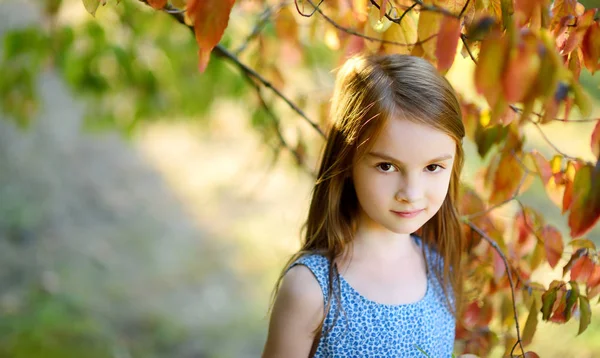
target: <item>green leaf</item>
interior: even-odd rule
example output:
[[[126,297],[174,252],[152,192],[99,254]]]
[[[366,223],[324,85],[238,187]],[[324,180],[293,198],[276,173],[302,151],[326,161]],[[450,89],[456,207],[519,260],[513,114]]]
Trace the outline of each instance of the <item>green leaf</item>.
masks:
[[[534,299],[532,302],[529,314],[523,330],[522,339],[523,345],[527,345],[531,342],[536,330],[538,321],[538,308],[537,301]]]
[[[565,320],[568,321],[570,320],[572,314],[573,308],[575,305],[579,296],[578,288],[576,289],[568,290],[566,294],[566,301],[565,316]],[[575,282],[573,287],[577,287],[577,285]]]
[[[548,320],[552,312],[552,309],[557,297],[556,287],[547,291],[542,295],[542,300],[543,304],[541,309],[543,316],[543,320]]]
[[[100,0],[82,0],[85,8],[92,16],[95,16],[95,13],[100,4]]]
[[[591,321],[591,310],[588,298],[584,296],[580,296],[579,298],[580,316],[580,323],[579,328],[578,335],[585,331]]]

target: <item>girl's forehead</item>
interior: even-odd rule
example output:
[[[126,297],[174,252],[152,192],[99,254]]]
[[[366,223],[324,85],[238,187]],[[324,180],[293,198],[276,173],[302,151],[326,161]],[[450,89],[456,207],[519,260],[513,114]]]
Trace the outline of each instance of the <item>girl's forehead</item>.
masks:
[[[456,150],[456,144],[453,138],[444,132],[438,129],[426,124],[411,120],[394,118],[386,121],[378,136],[376,136],[371,144],[370,152],[382,153],[387,155],[396,157],[401,156],[403,161],[411,159],[433,158],[448,154],[454,155]]]

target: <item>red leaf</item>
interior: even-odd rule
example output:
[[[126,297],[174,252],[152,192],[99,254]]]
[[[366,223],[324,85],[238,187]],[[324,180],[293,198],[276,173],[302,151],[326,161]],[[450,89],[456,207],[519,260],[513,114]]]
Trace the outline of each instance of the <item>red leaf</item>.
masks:
[[[164,8],[167,3],[167,0],[147,0],[148,4],[154,8],[155,9],[159,10],[163,8]]]
[[[598,62],[600,58],[600,26],[598,22],[594,22],[587,30],[583,39],[581,48],[582,50],[584,63],[588,70],[593,74],[598,67]]]
[[[439,33],[437,37],[437,43],[435,53],[438,60],[438,70],[442,72],[446,71],[451,67],[454,60],[461,31],[460,30],[460,20],[457,18],[448,16],[444,16],[441,22]]]
[[[564,247],[562,236],[558,230],[550,225],[547,225],[541,230],[540,235],[544,241],[544,245],[546,253],[546,256],[551,267],[554,268],[560,259],[562,255]]]
[[[536,150],[532,150],[531,157],[534,159],[538,174],[545,186],[548,183],[552,175],[552,170],[549,161],[540,153]]]
[[[590,258],[586,254],[575,261],[571,269],[571,281],[575,281],[584,283],[587,282],[590,276],[594,270],[594,265]]]
[[[563,268],[563,277],[565,276],[567,271],[571,270],[571,269],[573,265],[586,251],[585,249],[579,249],[574,253],[573,253],[571,257],[567,263]]]
[[[519,187],[520,180],[523,174],[523,169],[518,161],[512,153],[502,153],[498,166],[494,175],[493,187],[493,191],[489,200],[491,204],[496,204],[508,199],[514,195]]]
[[[600,266],[598,265],[594,265],[593,271],[591,273],[588,278],[587,282],[588,292],[588,296],[591,289],[592,289],[598,286],[600,286]]]
[[[580,168],[575,175],[573,186],[573,202],[571,205],[568,223],[571,229],[571,236],[574,238],[583,235],[591,229],[600,217],[600,159],[594,168],[590,165],[586,165]]]
[[[507,43],[506,38],[498,31],[494,31],[487,36],[482,43],[479,55],[479,60],[475,70],[475,83],[477,91],[485,96],[491,108],[495,106],[501,94],[501,87],[497,85],[501,83],[502,73],[507,52]]]
[[[194,25],[195,36],[199,47],[199,69],[202,73],[206,68],[210,58],[210,54],[215,46],[219,43],[228,24],[230,12],[236,0],[189,0],[187,7],[187,13]]]
[[[599,117],[592,133],[591,140],[591,145],[592,151],[598,160],[600,160],[600,119]]]
[[[533,33],[529,33],[523,37],[521,43],[510,51],[508,62],[502,78],[502,83],[505,97],[507,101],[514,102],[522,101],[529,93],[538,75],[541,65],[541,60],[538,54],[538,41]]]

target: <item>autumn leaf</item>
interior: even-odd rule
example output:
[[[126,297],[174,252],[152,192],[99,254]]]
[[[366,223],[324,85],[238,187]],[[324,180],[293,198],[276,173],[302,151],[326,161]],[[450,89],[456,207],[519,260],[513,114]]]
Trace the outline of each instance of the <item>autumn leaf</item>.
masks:
[[[444,16],[441,22],[440,31],[437,37],[437,42],[435,52],[438,62],[437,67],[440,72],[445,72],[451,67],[454,60],[461,31],[460,20],[456,18],[448,16]]]
[[[598,22],[594,22],[588,29],[583,39],[581,47],[583,56],[583,60],[584,64],[589,71],[593,74],[598,67],[598,62],[600,58],[600,25]]]
[[[537,150],[533,150],[528,154],[532,157],[536,167],[537,172],[544,185],[547,184],[552,176],[552,169],[548,160]]]
[[[382,33],[386,31],[393,23],[386,17],[385,18],[385,13],[384,9],[385,5],[382,5],[380,9],[374,6],[371,6],[368,15],[368,21],[371,27],[377,32]],[[383,3],[387,3],[387,0],[384,0]]]
[[[595,265],[593,270],[588,279],[586,284],[587,286],[587,292],[588,298],[592,298],[596,296],[600,291],[600,265]]]
[[[189,0],[187,7],[187,13],[193,24],[196,38],[199,48],[199,68],[200,72],[204,72],[208,64],[210,58],[210,54],[215,46],[219,43],[228,24],[230,12],[236,0]]]
[[[507,101],[514,102],[518,102],[524,100],[526,96],[530,91],[538,75],[541,65],[541,60],[537,52],[539,44],[537,39],[533,33],[527,33],[516,47],[510,50],[507,66],[501,78],[505,97]]]
[[[408,13],[399,24],[393,23],[384,34],[383,39],[386,41],[407,45],[405,46],[397,45],[389,43],[383,43],[383,51],[386,53],[410,54],[414,46],[413,44],[418,41],[417,26],[413,17]]]
[[[502,155],[494,176],[492,192],[491,196],[489,200],[491,204],[496,204],[508,199],[514,195],[518,189],[521,178],[523,174],[523,169],[518,161],[512,153],[503,153]]]
[[[593,272],[594,270],[594,264],[588,256],[589,255],[583,255],[575,261],[571,269],[571,281],[573,281],[585,283]]]
[[[594,168],[589,164],[580,168],[575,175],[573,186],[573,200],[570,209],[568,223],[571,229],[570,233],[573,238],[578,237],[583,235],[591,229],[600,217],[600,159]]]
[[[164,8],[167,3],[167,0],[147,0],[148,4],[155,9],[159,10],[163,8]]]
[[[570,241],[568,245],[573,247],[574,249],[578,249],[582,248],[587,249],[596,250],[596,247],[593,241],[583,238],[579,238],[581,239],[574,239]]]
[[[578,3],[577,0],[555,0],[551,10],[553,15],[552,20],[552,25],[560,21],[560,19],[564,17],[569,15],[574,16],[581,15],[577,13],[578,7],[577,8]]]
[[[536,300],[533,300],[530,309],[528,317],[523,330],[522,337],[521,337],[523,345],[527,345],[531,343],[537,327],[538,319],[539,308]]]
[[[439,33],[442,20],[444,15],[438,12],[432,11],[424,11],[419,14],[419,17],[417,31],[419,41],[423,42],[421,46],[427,59],[435,61],[436,47],[437,42],[435,38]],[[432,0],[425,0],[422,2],[426,5],[431,5],[433,4]]]
[[[498,31],[492,31],[481,44],[481,47],[478,63],[475,69],[475,85],[478,92],[484,95],[491,107],[497,103],[501,94],[501,86],[497,85],[502,82],[502,78],[505,59],[508,51],[506,38]]]
[[[578,250],[574,252],[571,256],[571,257],[567,263],[563,268],[563,277],[565,276],[567,271],[571,270],[572,267],[575,262],[586,252],[585,249],[578,249]]]
[[[83,4],[86,10],[93,16],[95,16],[96,11],[100,4],[100,0],[83,0]]]
[[[592,132],[591,141],[590,145],[591,145],[592,152],[600,162],[600,119],[598,119],[595,126],[593,131]]]
[[[542,306],[541,310],[543,315],[543,320],[547,320],[549,319],[552,312],[552,309],[556,300],[557,296],[557,290],[556,288],[552,288],[548,290],[542,295]]]
[[[562,255],[564,247],[562,236],[558,230],[550,225],[547,225],[541,230],[540,235],[544,242],[545,251],[548,262],[553,269],[560,259]]]
[[[591,321],[591,310],[588,298],[584,296],[580,296],[579,298],[580,320],[578,335],[584,332],[590,323]]]

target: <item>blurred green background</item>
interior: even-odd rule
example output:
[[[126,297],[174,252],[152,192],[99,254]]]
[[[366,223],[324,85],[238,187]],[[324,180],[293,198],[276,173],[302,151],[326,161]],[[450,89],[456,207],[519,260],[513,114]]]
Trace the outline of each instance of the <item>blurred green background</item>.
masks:
[[[92,19],[79,0],[0,0],[0,218],[0,357],[22,358],[29,357],[259,357],[266,334],[268,305],[273,284],[285,260],[298,246],[300,228],[307,208],[312,178],[294,164],[291,154],[280,150],[270,117],[259,107],[255,92],[234,66],[214,56],[205,74],[197,72],[197,46],[189,31],[165,14],[155,12],[134,0],[110,1]],[[318,118],[332,88],[333,69],[341,56],[321,42],[304,44],[304,52],[280,73],[271,71],[278,63],[260,63],[253,42],[240,56],[245,62],[280,80],[285,93],[301,104],[312,118]],[[543,357],[600,357],[600,309],[596,304],[590,328],[577,338],[577,320],[561,326],[540,323],[532,348]],[[554,123],[543,128],[558,148],[572,155],[593,159],[588,142],[593,123],[566,124]],[[299,117],[267,94],[280,116],[284,135],[294,143],[301,137],[307,144],[307,166],[313,167],[322,141]],[[522,201],[538,209],[567,235],[566,218],[550,203],[537,179]],[[258,18],[235,11],[223,42],[228,48],[238,49]],[[448,77],[462,95],[478,100],[471,85],[472,63],[458,55]],[[486,161],[479,158],[473,143],[466,144],[468,162],[462,179],[473,185]],[[594,99],[593,117],[600,116],[600,77],[583,71],[581,81]],[[548,155],[555,154],[533,128],[526,128],[529,147]],[[561,275],[544,267],[535,278],[544,283]],[[507,206],[497,213],[509,224],[515,207]],[[271,22],[264,29],[268,40],[277,41]],[[587,236],[600,245],[599,227]]]

